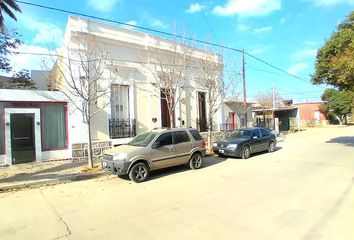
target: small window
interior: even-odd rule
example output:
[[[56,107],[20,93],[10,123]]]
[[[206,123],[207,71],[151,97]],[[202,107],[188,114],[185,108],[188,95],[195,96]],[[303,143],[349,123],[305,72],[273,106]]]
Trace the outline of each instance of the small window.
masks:
[[[192,129],[194,130],[190,130],[190,132],[193,137],[196,141],[202,140],[202,138],[199,132],[197,131],[199,130]]]
[[[253,132],[252,137],[256,136],[256,137],[260,138],[261,137],[260,132],[258,129],[254,129]]]
[[[188,132],[182,131],[178,131],[174,133],[174,144],[182,143],[186,142],[190,142],[190,139],[187,133]]]
[[[157,143],[158,141],[161,145],[162,146],[172,145],[172,134],[170,133],[165,133],[161,135],[160,135],[156,141]]]
[[[260,129],[262,136],[263,137],[271,136],[270,135],[269,131],[265,130],[267,129]]]

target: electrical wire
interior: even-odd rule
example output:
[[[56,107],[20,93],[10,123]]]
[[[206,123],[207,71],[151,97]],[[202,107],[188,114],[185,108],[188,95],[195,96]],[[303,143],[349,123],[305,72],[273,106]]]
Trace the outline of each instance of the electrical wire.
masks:
[[[242,50],[235,48],[227,46],[206,41],[201,40],[180,35],[171,33],[164,31],[154,29],[131,24],[106,18],[96,16],[92,15],[69,10],[53,7],[48,6],[40,4],[25,2],[26,1],[15,0],[15,2],[22,4],[46,9],[65,13],[72,14],[84,17],[103,21],[117,24],[143,30],[160,34],[181,39],[183,39],[212,46],[230,50],[241,53]],[[248,56],[264,64],[281,72],[294,78],[307,83],[311,83],[311,82],[300,77],[290,73],[278,67],[247,52],[243,52]]]

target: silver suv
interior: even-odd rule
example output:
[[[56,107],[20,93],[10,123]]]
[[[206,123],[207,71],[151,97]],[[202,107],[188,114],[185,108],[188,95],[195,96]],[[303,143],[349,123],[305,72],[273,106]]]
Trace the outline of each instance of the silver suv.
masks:
[[[204,142],[198,131],[199,130],[188,128],[175,128],[173,129],[160,129],[142,133],[137,136],[130,142],[126,145],[118,146],[106,151],[101,161],[103,169],[107,172],[119,175],[128,175],[131,180],[138,183],[145,181],[148,177],[150,171],[183,164],[189,164],[191,169],[197,169],[201,168],[206,151],[205,149]]]

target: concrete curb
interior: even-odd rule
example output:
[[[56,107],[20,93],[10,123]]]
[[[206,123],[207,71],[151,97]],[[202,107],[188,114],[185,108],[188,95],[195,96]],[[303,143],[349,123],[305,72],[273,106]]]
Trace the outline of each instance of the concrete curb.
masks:
[[[43,180],[36,181],[30,182],[26,182],[14,184],[12,184],[5,186],[0,186],[0,193],[8,191],[19,190],[27,188],[38,188],[38,187],[54,185],[84,180],[90,179],[97,178],[101,177],[105,175],[105,172],[100,172],[96,173],[84,173],[72,174],[74,175],[59,178]]]

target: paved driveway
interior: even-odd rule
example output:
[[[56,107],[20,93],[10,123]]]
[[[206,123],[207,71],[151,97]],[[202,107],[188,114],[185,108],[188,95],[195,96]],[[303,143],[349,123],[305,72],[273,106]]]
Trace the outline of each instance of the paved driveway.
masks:
[[[0,194],[0,235],[2,239],[167,239],[243,239],[252,240],[273,239],[277,240],[306,239],[331,239],[354,240],[354,127],[313,129],[290,135],[279,146],[278,150],[271,154],[259,154],[247,160],[235,159],[209,158],[206,162],[206,167],[197,171],[191,171],[184,167],[180,167],[154,173],[150,181],[140,184],[134,184],[127,180],[109,176],[93,180]]]

